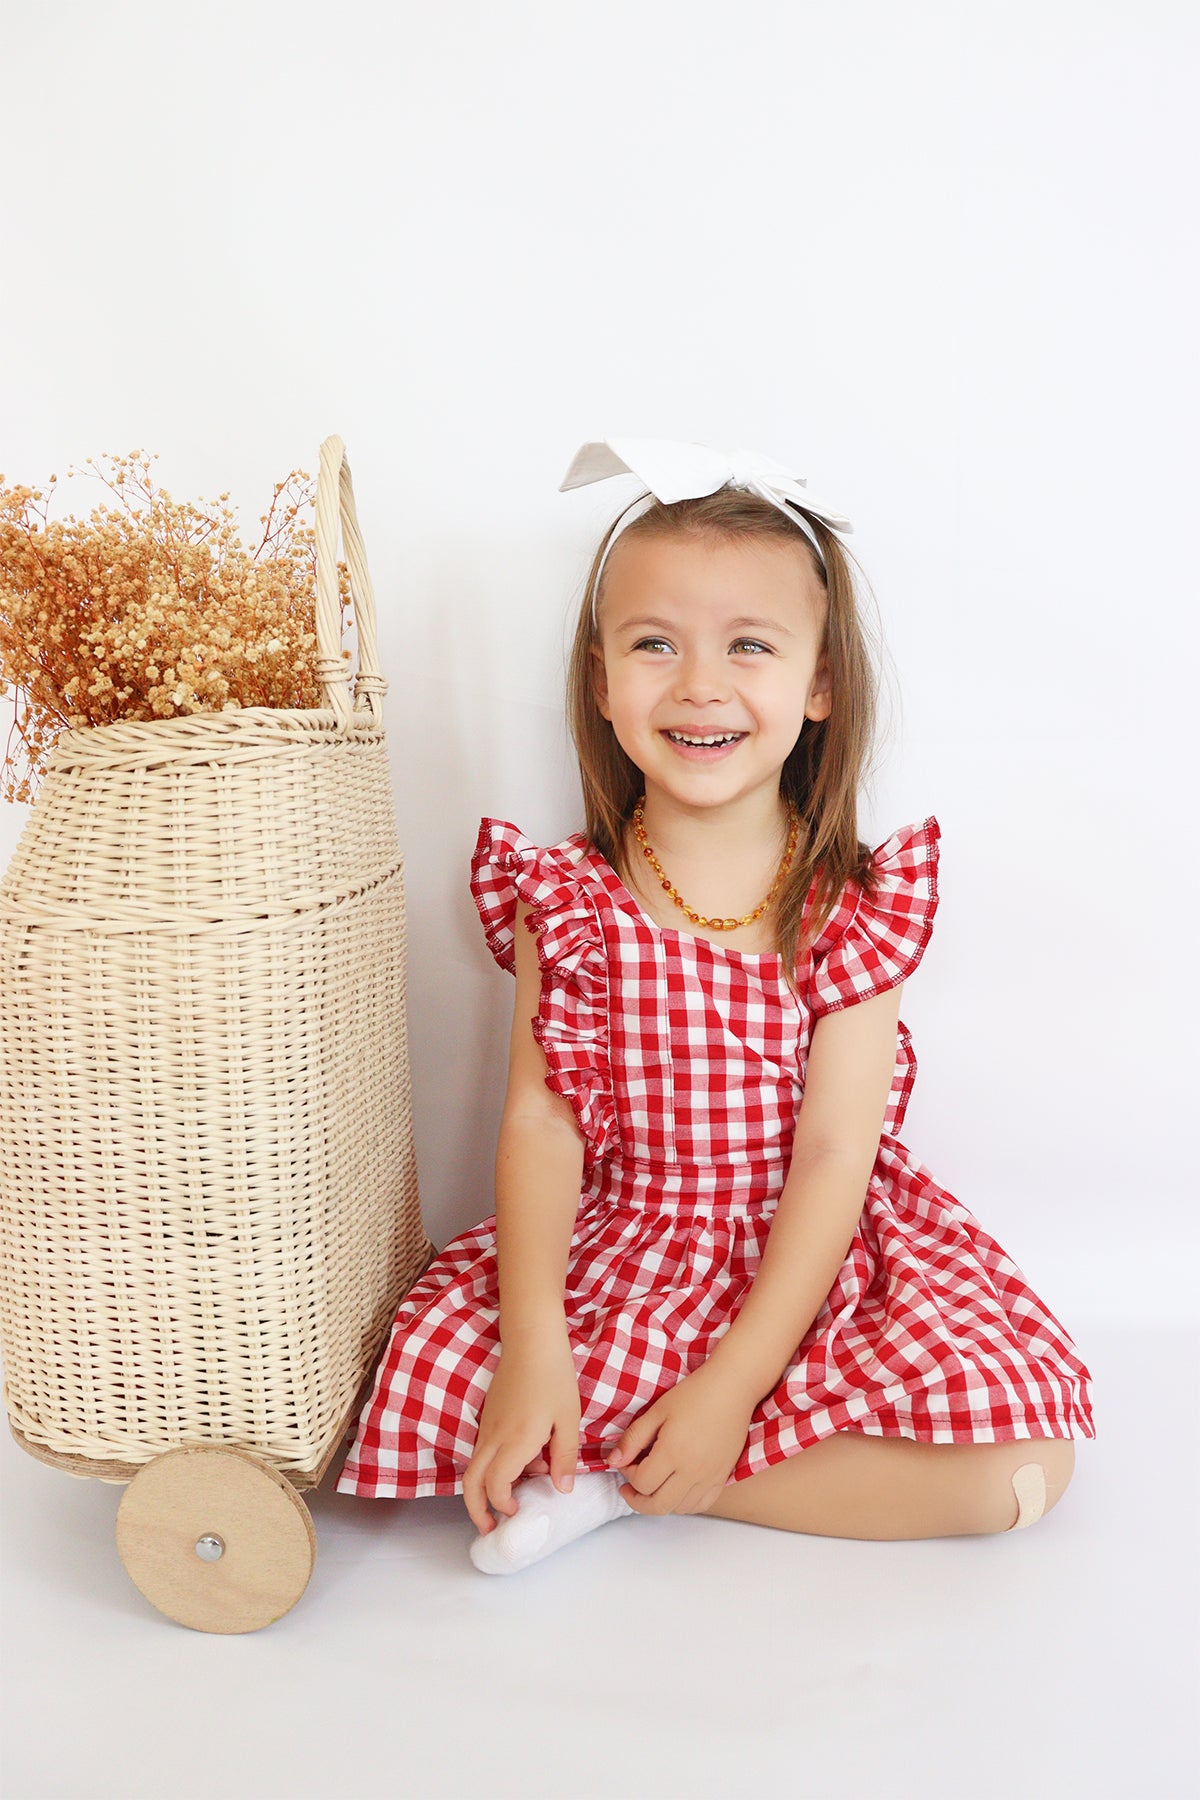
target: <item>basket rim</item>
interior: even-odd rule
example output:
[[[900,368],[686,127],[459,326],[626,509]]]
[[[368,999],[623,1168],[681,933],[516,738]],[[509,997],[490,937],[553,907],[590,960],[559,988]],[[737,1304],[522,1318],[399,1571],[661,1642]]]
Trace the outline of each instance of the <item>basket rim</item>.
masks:
[[[150,719],[118,719],[95,725],[66,726],[56,741],[60,743],[69,738],[90,739],[99,734],[112,734],[132,729],[154,731],[160,733],[181,728],[200,729],[216,725],[224,729],[242,722],[263,723],[277,720],[291,723],[342,724],[342,716],[334,707],[295,708],[248,706],[219,711],[209,710]],[[347,723],[352,726],[376,723],[376,718],[368,706],[351,712]]]
[[[344,717],[332,708],[288,708],[250,707],[223,712],[205,712],[150,720],[126,719],[95,725],[64,728],[48,755],[44,771],[46,775],[86,763],[97,753],[134,754],[152,747],[156,755],[177,746],[180,750],[210,742],[214,745],[257,737],[265,743],[305,737],[342,741],[385,740],[387,731],[381,717],[366,707]]]

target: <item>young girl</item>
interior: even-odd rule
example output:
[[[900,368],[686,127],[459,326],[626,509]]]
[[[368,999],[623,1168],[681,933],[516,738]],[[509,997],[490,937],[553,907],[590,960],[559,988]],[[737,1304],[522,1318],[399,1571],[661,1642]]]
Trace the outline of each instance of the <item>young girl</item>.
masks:
[[[448,1244],[403,1300],[337,1486],[340,1493],[401,1498],[461,1493],[477,1531],[471,1559],[485,1573],[517,1571],[609,1519],[697,1511],[798,1532],[876,1539],[1003,1531],[1029,1525],[1057,1502],[1073,1471],[1073,1435],[1093,1436],[1088,1373],[1068,1336],[1003,1249],[898,1139],[917,1066],[899,1006],[903,982],[922,957],[937,911],[937,818],[901,827],[872,851],[857,838],[858,790],[872,740],[874,688],[837,514],[776,465],[740,452],[732,463],[706,447],[627,439],[583,446],[562,487],[633,471],[650,491],[604,535],[584,592],[568,687],[587,818],[584,831],[543,849],[506,822],[482,821],[471,884],[492,953],[517,978],[508,1081],[496,1166],[496,1213]]]

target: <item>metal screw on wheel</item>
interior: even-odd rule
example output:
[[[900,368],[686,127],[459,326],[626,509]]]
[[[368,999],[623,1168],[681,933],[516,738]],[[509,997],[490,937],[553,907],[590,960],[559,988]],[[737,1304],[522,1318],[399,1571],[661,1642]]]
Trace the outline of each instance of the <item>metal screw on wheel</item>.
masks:
[[[230,1634],[258,1630],[289,1612],[305,1590],[315,1562],[316,1535],[306,1504],[285,1477],[259,1456],[231,1447],[185,1446],[155,1458],[131,1479],[117,1511],[116,1529],[118,1551],[130,1577],[147,1600],[166,1617],[195,1630]]]

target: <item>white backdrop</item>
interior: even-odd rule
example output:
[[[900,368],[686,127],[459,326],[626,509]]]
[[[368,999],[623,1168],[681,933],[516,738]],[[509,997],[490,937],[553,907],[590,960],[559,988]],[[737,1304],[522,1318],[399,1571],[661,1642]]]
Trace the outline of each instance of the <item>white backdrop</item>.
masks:
[[[856,521],[850,543],[872,582],[888,656],[883,759],[859,826],[872,842],[933,811],[942,825],[942,910],[903,1007],[921,1063],[904,1139],[1006,1246],[1086,1350],[1088,1320],[1190,1317],[1194,1180],[1183,1111],[1194,1088],[1194,763],[1184,717],[1194,671],[1196,198],[1187,185],[1195,14],[1181,0],[819,5],[612,4],[176,5],[134,3],[30,9],[6,27],[2,469],[8,481],[60,480],[56,517],[107,497],[65,469],[101,452],[159,451],[155,476],[177,499],[233,494],[247,539],[288,469],[314,470],[324,435],[345,436],[378,599],[395,796],[407,858],[416,1121],[426,1222],[438,1245],[488,1213],[512,989],[488,957],[467,890],[467,864],[483,812],[551,842],[580,823],[561,702],[564,641],[596,535],[637,484],[556,492],[578,443],[616,432],[742,443],[792,462]],[[11,855],[26,809],[0,811],[0,855]]]

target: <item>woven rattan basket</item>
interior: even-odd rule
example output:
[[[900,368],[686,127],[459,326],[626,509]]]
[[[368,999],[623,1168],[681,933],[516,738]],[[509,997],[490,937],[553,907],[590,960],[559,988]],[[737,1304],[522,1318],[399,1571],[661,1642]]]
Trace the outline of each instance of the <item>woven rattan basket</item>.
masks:
[[[319,671],[329,705],[323,710],[253,709],[67,732],[59,741],[0,889],[0,1338],[10,1429],[31,1454],[74,1474],[128,1482],[148,1461],[187,1444],[253,1452],[299,1490],[316,1484],[339,1444],[400,1299],[434,1254],[420,1217],[413,1149],[405,1006],[406,910],[383,723],[373,598],[342,439],[322,444],[317,504]],[[359,665],[351,708],[348,664],[341,655],[336,556],[339,510],[358,633]]]

